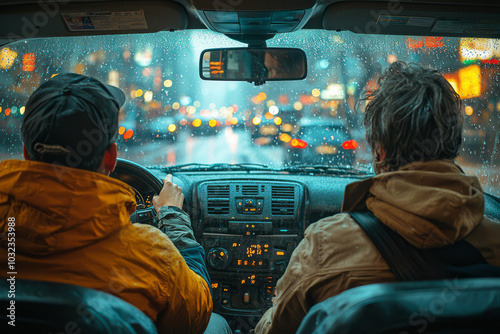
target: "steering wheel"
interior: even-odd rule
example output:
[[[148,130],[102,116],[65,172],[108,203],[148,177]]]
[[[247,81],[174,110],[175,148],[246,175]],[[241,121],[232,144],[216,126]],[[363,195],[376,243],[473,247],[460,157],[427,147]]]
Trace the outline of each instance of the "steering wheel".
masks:
[[[136,200],[139,195],[142,199],[141,193],[136,189],[146,189],[150,192],[154,192],[154,194],[159,194],[163,187],[163,183],[161,179],[144,167],[129,160],[118,158],[115,170],[109,175],[112,177],[122,181],[130,185],[136,193]],[[145,207],[141,204],[131,216],[132,223],[142,223],[156,226],[155,222],[156,216],[156,211],[152,205],[149,207]]]

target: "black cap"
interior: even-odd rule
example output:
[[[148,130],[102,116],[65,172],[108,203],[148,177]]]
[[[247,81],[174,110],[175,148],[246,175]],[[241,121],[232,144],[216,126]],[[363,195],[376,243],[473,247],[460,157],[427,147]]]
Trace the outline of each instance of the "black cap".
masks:
[[[111,143],[115,142],[118,134],[118,113],[125,100],[125,95],[120,89],[103,83],[91,77],[73,73],[58,75],[40,86],[30,97],[24,114],[22,126],[22,137],[31,159],[46,162],[57,162],[70,167],[80,168],[83,162],[102,155],[104,151]]]

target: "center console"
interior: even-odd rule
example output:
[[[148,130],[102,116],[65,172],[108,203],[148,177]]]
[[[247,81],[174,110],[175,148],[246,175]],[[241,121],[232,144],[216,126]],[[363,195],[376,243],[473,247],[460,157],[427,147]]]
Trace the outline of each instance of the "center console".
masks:
[[[212,282],[214,301],[214,310],[220,314],[245,316],[260,315],[272,305],[271,301],[275,294],[276,281],[283,275],[293,251],[303,237],[304,227],[304,209],[306,201],[306,193],[302,184],[295,182],[233,180],[229,181],[206,181],[198,184],[194,196],[195,216],[194,222],[197,236],[206,252],[206,262]]]

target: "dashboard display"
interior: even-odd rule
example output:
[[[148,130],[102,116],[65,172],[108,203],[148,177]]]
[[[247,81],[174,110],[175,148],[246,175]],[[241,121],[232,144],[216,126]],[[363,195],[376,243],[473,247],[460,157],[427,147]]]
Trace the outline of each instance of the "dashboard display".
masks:
[[[247,258],[260,258],[260,255],[262,255],[262,246],[259,244],[253,244],[246,247],[246,254]]]
[[[132,187],[133,191],[134,190],[136,202],[138,208],[147,208],[153,205],[152,200],[154,193],[149,193],[141,194],[136,188]]]

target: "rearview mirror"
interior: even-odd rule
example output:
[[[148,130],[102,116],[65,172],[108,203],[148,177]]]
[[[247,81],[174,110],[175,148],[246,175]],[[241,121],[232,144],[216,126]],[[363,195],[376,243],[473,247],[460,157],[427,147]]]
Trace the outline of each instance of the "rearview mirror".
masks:
[[[228,48],[226,49],[214,49],[204,50],[201,55],[199,69],[201,78],[205,80],[240,81],[254,82],[257,86],[267,81],[290,80],[300,80],[305,78],[307,73],[307,61],[305,52],[299,49],[289,48]]]

